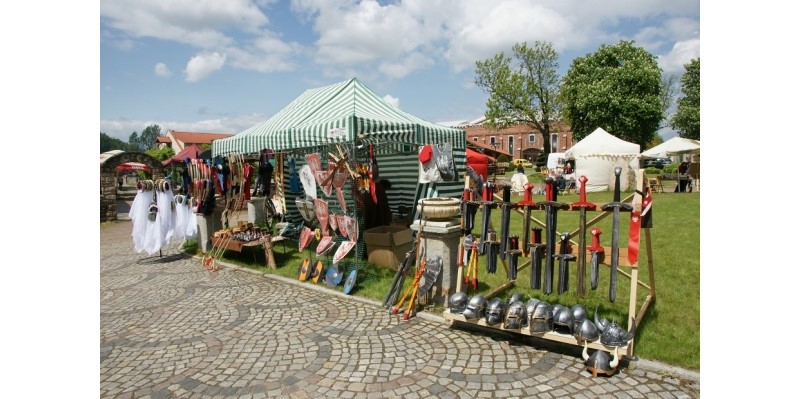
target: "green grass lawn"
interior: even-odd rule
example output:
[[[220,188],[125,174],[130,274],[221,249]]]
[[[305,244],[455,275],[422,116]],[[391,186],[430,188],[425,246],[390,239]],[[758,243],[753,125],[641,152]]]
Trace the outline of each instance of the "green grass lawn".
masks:
[[[637,329],[635,352],[637,356],[699,371],[700,360],[700,193],[673,193],[674,182],[666,181],[664,189],[669,192],[653,194],[653,226],[651,233],[656,297]],[[628,311],[630,280],[619,273],[617,279],[616,301],[612,303],[607,300],[609,268],[602,266],[597,291],[589,290],[587,261],[587,295],[583,298],[576,296],[577,281],[576,262],[570,262],[570,290],[560,296],[556,292],[555,277],[553,294],[546,295],[540,290],[529,289],[530,268],[526,267],[518,273],[515,286],[498,294],[499,298],[506,299],[514,292],[567,306],[581,302],[592,313],[597,307],[601,318],[614,319],[625,327]],[[267,269],[263,251],[259,248],[247,248],[242,252],[225,251],[224,260],[258,270],[291,278],[297,278],[299,267],[305,257],[314,258],[315,241],[302,253],[298,253],[296,241],[288,241],[284,249],[279,243],[273,252],[278,266],[276,270]],[[395,273],[389,268],[361,263],[357,285],[351,294],[368,298],[382,302]],[[479,293],[486,294],[507,281],[505,270],[498,258],[497,274],[487,274],[483,255],[479,262]],[[558,232],[571,231],[578,229],[579,211],[563,211],[558,214]],[[642,231],[639,267],[639,280],[649,285],[645,237]],[[611,246],[612,217],[608,216],[595,225],[602,230],[601,241],[604,246]],[[620,246],[627,247],[628,238],[629,214],[621,213]],[[612,192],[587,193],[587,200],[600,205],[612,201]],[[510,233],[522,237],[522,215],[512,212]],[[497,207],[491,214],[493,227],[499,231],[501,213]],[[637,310],[650,291],[641,285],[638,290]],[[577,193],[558,196],[558,201],[569,203],[579,200]],[[476,216],[474,235],[480,235],[481,211]],[[544,222],[544,211],[533,210],[532,217]],[[587,213],[587,221],[601,213],[591,211]],[[534,195],[534,201],[543,201],[543,195]],[[408,274],[406,285],[410,284],[414,274]],[[352,258],[354,251],[343,261],[344,265]],[[427,311],[441,312],[442,308],[434,308]],[[517,202],[522,196],[513,196],[512,201]],[[470,297],[477,292],[465,290]],[[187,249],[196,251],[196,243]],[[631,268],[621,267],[620,270],[628,272]],[[340,284],[335,290],[343,289]],[[631,193],[623,193],[623,198]]]

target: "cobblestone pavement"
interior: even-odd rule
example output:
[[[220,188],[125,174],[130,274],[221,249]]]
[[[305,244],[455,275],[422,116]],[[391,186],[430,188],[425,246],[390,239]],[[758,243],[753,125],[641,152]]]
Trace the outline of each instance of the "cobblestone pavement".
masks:
[[[621,367],[614,376],[593,378],[583,369],[581,357],[557,353],[495,336],[449,327],[436,316],[415,317],[408,321],[390,315],[380,304],[316,288],[310,283],[300,283],[224,266],[218,273],[205,270],[199,259],[182,255],[174,244],[155,256],[135,253],[130,235],[132,224],[126,221],[101,225],[100,302],[100,398],[253,398],[272,397],[295,398],[525,398],[699,398],[699,375],[696,381],[635,367]]]

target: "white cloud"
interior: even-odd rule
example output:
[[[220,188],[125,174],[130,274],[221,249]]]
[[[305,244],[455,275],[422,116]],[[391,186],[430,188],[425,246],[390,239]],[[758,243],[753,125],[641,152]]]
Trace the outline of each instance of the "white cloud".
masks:
[[[221,69],[225,62],[227,56],[216,52],[211,53],[203,53],[192,57],[187,64],[184,71],[187,82],[195,82],[204,79],[214,72]]]
[[[161,77],[168,77],[172,74],[168,67],[163,63],[157,63],[155,66],[154,71],[156,76]]]
[[[400,102],[399,98],[394,97],[388,94],[382,97],[382,98],[390,104],[395,107],[400,108]]]
[[[133,131],[141,133],[147,127],[154,124],[159,126],[163,134],[170,129],[181,131],[236,134],[245,130],[258,123],[262,122],[269,117],[261,114],[251,114],[242,116],[199,120],[200,121],[187,122],[146,120],[129,120],[125,119],[105,120],[100,120],[100,131],[112,137],[117,138],[126,142]]]
[[[691,39],[689,40],[675,43],[671,51],[666,55],[658,57],[658,61],[659,65],[666,74],[676,74],[681,75],[685,70],[684,65],[693,59],[700,57],[700,39]]]

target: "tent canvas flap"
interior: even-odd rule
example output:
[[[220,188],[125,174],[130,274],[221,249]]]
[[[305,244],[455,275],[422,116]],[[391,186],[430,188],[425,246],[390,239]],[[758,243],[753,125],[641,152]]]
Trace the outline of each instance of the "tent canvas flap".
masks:
[[[638,161],[640,145],[617,138],[600,127],[565,152],[566,159],[575,159],[575,176],[587,176],[586,192],[596,192],[613,190],[615,182],[614,168],[618,166],[622,168],[622,174],[620,180],[621,190],[626,190],[634,183],[636,170],[638,170]]]

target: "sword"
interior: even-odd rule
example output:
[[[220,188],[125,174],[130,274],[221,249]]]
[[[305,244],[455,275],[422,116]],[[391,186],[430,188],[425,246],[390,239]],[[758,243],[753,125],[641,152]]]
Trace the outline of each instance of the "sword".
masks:
[[[491,210],[494,205],[493,196],[493,192],[496,185],[492,182],[485,182],[482,194],[482,221],[481,240],[481,244],[479,247],[479,254],[483,254],[488,250],[487,246],[489,241],[487,238],[490,220]]]
[[[530,287],[533,289],[541,289],[542,256],[542,249],[544,245],[541,242],[541,233],[542,229],[538,227],[534,227],[532,230],[533,232],[532,243],[529,244],[531,260],[531,266]]]
[[[554,256],[559,259],[559,280],[557,290],[558,294],[562,294],[568,290],[569,284],[569,276],[568,261],[576,258],[575,256],[569,253],[569,244],[570,234],[566,232],[561,234],[561,238],[559,254]]]
[[[507,276],[509,280],[516,280],[517,276],[518,264],[518,258],[523,253],[519,249],[519,236],[509,236],[508,241],[507,249],[506,251],[510,257],[509,267],[507,272]]]
[[[586,213],[587,209],[593,211],[597,208],[595,204],[586,201],[586,183],[589,179],[583,175],[578,178],[580,185],[580,200],[571,204],[571,209],[580,209],[579,232],[579,248],[578,252],[577,281],[577,294],[581,297],[585,297],[585,277],[586,255]]]
[[[530,183],[526,183],[524,186],[524,197],[522,201],[517,202],[517,207],[521,206],[524,210],[523,229],[523,233],[522,246],[523,256],[529,256],[529,251],[528,244],[530,229],[530,208],[536,205],[534,201],[532,201],[532,193],[534,185]]]
[[[511,209],[515,205],[510,202],[511,194],[511,189],[510,185],[505,185],[503,188],[502,201],[500,205],[501,209],[500,245],[499,255],[501,259],[505,260],[508,249],[508,243],[510,224],[510,215]]]
[[[613,202],[605,204],[601,207],[603,211],[613,210],[611,257],[611,265],[609,295],[609,301],[614,302],[616,298],[616,277],[619,260],[619,216],[620,210],[628,211],[632,211],[632,206],[627,203],[620,202],[620,183],[621,167],[614,167],[615,180],[615,184]]]
[[[552,293],[553,287],[553,283],[554,261],[553,257],[555,249],[556,235],[557,211],[560,209],[568,209],[569,205],[556,202],[556,196],[553,178],[549,177],[546,180],[546,201],[539,202],[539,205],[544,207],[546,212],[546,227],[547,237],[546,235],[545,260],[544,293],[548,294]]]
[[[601,229],[596,227],[591,230],[592,238],[592,245],[588,248],[591,252],[591,261],[590,284],[592,290],[596,290],[598,285],[599,264],[604,256],[604,248],[600,244],[600,236],[602,233]]]

